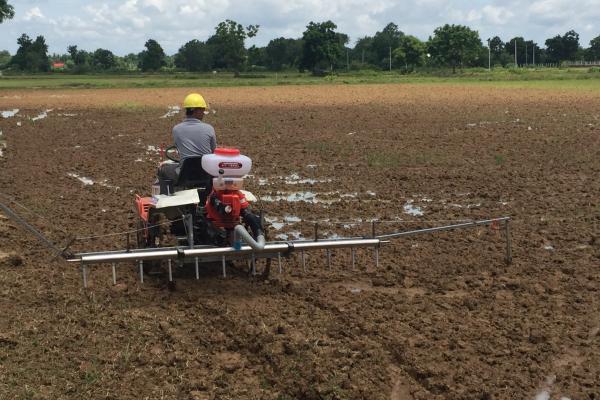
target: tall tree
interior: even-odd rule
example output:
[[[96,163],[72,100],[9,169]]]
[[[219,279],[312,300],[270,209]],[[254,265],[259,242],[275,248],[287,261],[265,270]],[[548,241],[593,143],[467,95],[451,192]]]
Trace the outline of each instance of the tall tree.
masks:
[[[329,69],[333,69],[335,63],[343,54],[344,45],[348,39],[348,35],[336,33],[337,25],[330,21],[320,23],[316,23],[311,21],[308,25],[303,34],[303,47],[301,67],[314,71],[318,68]]]
[[[212,66],[212,57],[211,52],[207,44],[196,39],[193,39],[183,45],[175,56],[174,61],[176,67],[182,69],[189,71],[208,71]]]
[[[152,71],[157,71],[166,64],[165,59],[165,54],[162,48],[158,42],[153,39],[149,39],[145,44],[146,50],[142,51],[139,55],[139,67],[143,72]]]
[[[10,52],[6,50],[2,50],[1,52],[0,50],[0,68],[4,67],[6,65],[10,62],[11,58]]]
[[[562,36],[563,48],[563,56],[565,60],[573,60],[576,56],[579,49],[579,34],[573,30],[567,32]]]
[[[393,61],[396,66],[404,66],[408,71],[409,68],[414,68],[423,64],[426,50],[425,44],[416,37],[409,35],[404,35],[400,40],[399,47],[393,51]]]
[[[247,50],[247,67],[266,67],[267,63],[266,47],[258,47],[254,45]]]
[[[71,59],[76,66],[83,66],[87,64],[88,62],[89,55],[86,51],[82,50],[78,50],[77,46],[75,45],[70,45],[72,46],[68,46],[67,50],[71,58]]]
[[[441,65],[451,65],[454,73],[457,66],[462,66],[475,61],[479,56],[479,51],[482,45],[478,32],[473,30],[468,27],[460,25],[446,25],[435,29],[433,37],[429,39],[428,46],[429,52],[435,61]]]
[[[246,59],[245,39],[254,37],[258,33],[259,25],[250,25],[245,28],[240,24],[229,19],[218,24],[215,30],[215,34],[208,39],[206,43],[211,49],[213,56],[213,63],[216,68],[226,68],[238,72],[242,67]]]
[[[498,56],[503,52],[504,48],[504,44],[501,38],[497,36],[496,36],[489,40],[489,44],[490,50],[492,55]]]
[[[562,61],[574,59],[579,49],[579,35],[571,29],[562,36],[558,35],[554,37],[550,38],[545,41],[547,57],[548,56],[549,61],[558,63]]]
[[[47,53],[48,47],[43,36],[38,36],[33,42],[25,33],[16,41],[19,46],[16,54],[11,60],[10,65],[13,65],[22,70],[33,72],[44,72],[48,71],[50,67]]]
[[[67,49],[69,55],[72,62],[68,64],[70,67],[73,66],[72,72],[77,73],[84,73],[89,72],[91,55],[87,51],[83,50],[79,50],[76,45],[70,45]]]
[[[279,71],[285,66],[290,68],[298,66],[302,55],[302,43],[301,39],[281,38],[272,39],[266,47],[266,62],[268,67],[272,70]]]
[[[371,46],[372,50],[375,55],[377,65],[383,68],[389,68],[390,49],[393,53],[393,51],[400,46],[400,41],[404,34],[395,23],[388,23],[381,32],[375,32]]]
[[[113,68],[117,66],[116,60],[114,55],[111,51],[104,49],[98,48],[92,55],[92,65],[95,69],[102,70],[108,70]]]
[[[353,59],[358,61],[362,64],[378,65],[377,57],[373,49],[373,37],[369,36],[364,36],[366,37],[359,38],[356,43],[352,52]]]
[[[600,35],[590,41],[590,46],[587,50],[587,59],[590,61],[596,61],[600,60]]]
[[[563,51],[562,46],[562,39],[560,35],[550,38],[545,41],[547,55],[550,62],[560,62],[562,55]]]
[[[8,4],[6,0],[0,0],[0,23],[1,23],[6,20],[10,19],[14,17],[14,9],[12,5]]]

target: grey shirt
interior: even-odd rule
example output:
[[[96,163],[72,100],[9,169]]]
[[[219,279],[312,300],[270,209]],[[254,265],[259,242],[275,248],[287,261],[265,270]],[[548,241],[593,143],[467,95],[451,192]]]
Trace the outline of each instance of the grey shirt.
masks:
[[[174,141],[179,153],[181,162],[188,157],[209,154],[213,153],[216,147],[216,137],[214,129],[210,124],[205,123],[198,119],[194,118],[186,118],[185,120],[174,127],[172,132]]]

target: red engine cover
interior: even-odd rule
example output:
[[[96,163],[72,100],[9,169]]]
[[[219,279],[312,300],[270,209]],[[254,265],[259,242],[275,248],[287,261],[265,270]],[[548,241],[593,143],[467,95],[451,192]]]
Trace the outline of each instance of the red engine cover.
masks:
[[[227,192],[217,191],[213,191],[207,200],[206,208],[208,217],[217,227],[231,229],[240,223],[240,216],[241,210],[246,208],[248,205],[247,201],[242,193],[238,191]],[[216,198],[220,204],[219,208],[215,206],[213,198]]]

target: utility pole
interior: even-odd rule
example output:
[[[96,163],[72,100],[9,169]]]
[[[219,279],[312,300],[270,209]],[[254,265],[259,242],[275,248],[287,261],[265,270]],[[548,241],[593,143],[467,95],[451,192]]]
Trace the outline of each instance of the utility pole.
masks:
[[[514,42],[514,52],[515,64],[515,68],[519,67],[518,66],[517,59],[517,40],[515,37]]]
[[[533,48],[532,53],[533,61],[532,61],[534,68],[535,66],[535,43],[533,43]]]
[[[347,67],[347,71],[349,71],[349,54],[348,50],[349,51],[347,47],[346,51],[346,55]]]
[[[488,70],[491,70],[491,51],[490,40],[489,37],[487,41],[488,43]]]
[[[526,58],[525,62],[526,60],[525,64],[527,67],[528,61],[527,45],[527,43],[525,40],[525,60]]]
[[[391,49],[391,45],[389,48],[389,70],[391,73],[392,66]]]

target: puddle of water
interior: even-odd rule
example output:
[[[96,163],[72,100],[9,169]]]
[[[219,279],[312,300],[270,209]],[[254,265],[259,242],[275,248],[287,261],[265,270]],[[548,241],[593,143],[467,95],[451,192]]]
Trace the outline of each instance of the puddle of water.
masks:
[[[179,114],[181,110],[180,106],[176,105],[169,107],[167,113],[160,117],[161,118],[169,118],[171,117]]]
[[[301,218],[300,218],[296,216],[291,215],[287,215],[284,217],[284,221],[290,223],[292,223],[301,222]]]
[[[332,182],[332,179],[326,178],[321,179],[307,178],[301,178],[297,173],[293,173],[288,176],[284,177],[278,177],[278,179],[283,180],[285,184],[291,185],[300,184],[306,184],[325,183]]]
[[[15,116],[19,111],[19,109],[15,109],[11,110],[1,111],[0,114],[1,114],[3,118],[10,118]]]
[[[376,196],[376,193],[372,191],[367,191],[366,194],[370,196]]]
[[[273,196],[269,195],[261,196],[261,200],[268,202],[282,201],[293,202],[298,202],[302,201],[307,202],[316,202],[316,194],[312,192],[295,192],[289,193],[277,192],[277,194]]]
[[[293,231],[285,233],[281,233],[275,236],[276,239],[283,240],[285,241],[290,239],[294,240],[298,240],[302,238],[301,232],[297,231]]]
[[[463,206],[463,205],[455,203],[449,203],[448,206],[449,206],[457,208],[465,208],[469,209],[471,208],[480,207],[481,205],[481,203],[468,204]]]
[[[146,148],[147,152],[155,152],[157,153],[161,150],[155,146],[151,145],[148,145]]]
[[[67,173],[68,176],[77,179],[85,185],[93,185],[94,183],[95,182],[91,179],[83,176],[81,176],[75,173]]]
[[[267,202],[285,201],[290,202],[303,202],[328,205],[342,201],[346,198],[357,198],[359,193],[341,193],[337,191],[323,192],[317,193],[309,191],[299,191],[297,192],[277,192],[273,195],[266,195],[260,196],[261,200]],[[368,202],[373,200],[364,200]]]
[[[275,221],[270,223],[272,228],[276,230],[281,230],[285,225],[285,223],[281,222],[275,222]]]
[[[414,216],[422,216],[425,214],[424,213],[420,207],[413,205],[413,201],[409,199],[403,207],[404,213]]]
[[[554,250],[554,247],[551,245],[546,245],[543,247],[545,250],[552,251]]]
[[[281,230],[285,225],[285,223],[281,222],[279,222],[277,218],[267,217],[265,217],[265,221],[270,224],[273,229],[277,230]]]
[[[36,116],[31,118],[32,121],[37,121],[45,118],[48,117],[48,113],[53,111],[53,109],[48,109],[44,111]]]

